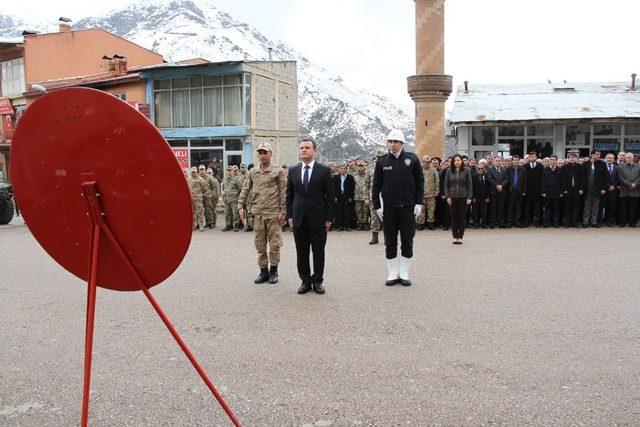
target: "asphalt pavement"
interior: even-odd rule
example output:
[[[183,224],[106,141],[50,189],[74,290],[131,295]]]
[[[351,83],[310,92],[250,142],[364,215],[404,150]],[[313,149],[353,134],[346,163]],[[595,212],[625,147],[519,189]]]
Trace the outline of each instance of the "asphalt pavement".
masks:
[[[279,284],[253,285],[258,272],[252,234],[215,231],[195,232],[188,255],[173,276],[151,290],[244,425],[344,426],[363,425],[640,425],[640,288],[638,278],[640,231],[627,229],[566,229],[468,230],[463,246],[452,246],[449,231],[421,231],[417,234],[411,287],[385,287],[386,270],[383,245],[369,246],[367,232],[333,232],[328,236],[325,295],[299,295],[292,233],[285,232]],[[0,228],[0,425],[76,425],[80,420],[85,321],[86,285],[51,260],[23,225]],[[228,425],[229,421],[142,294],[98,290],[90,417],[91,425]]]

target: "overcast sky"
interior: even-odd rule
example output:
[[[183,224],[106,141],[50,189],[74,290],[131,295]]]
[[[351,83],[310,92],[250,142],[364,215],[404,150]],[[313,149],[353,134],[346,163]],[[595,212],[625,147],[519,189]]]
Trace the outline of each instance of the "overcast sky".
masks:
[[[632,72],[640,73],[638,22],[640,2],[635,0],[543,0],[527,1],[505,0],[446,0],[446,73],[453,75],[455,86],[468,79],[471,85],[485,83],[535,83],[551,81],[628,81]],[[267,36],[277,38],[294,47],[314,62],[344,77],[347,82],[388,96],[400,104],[411,105],[406,90],[406,77],[415,72],[414,1],[406,0],[209,0],[238,19],[256,27]],[[84,0],[26,0],[22,2],[3,2],[3,10],[35,11],[40,16],[55,20],[61,15],[76,20],[89,14],[96,14],[133,2],[129,0],[112,0],[98,4]]]

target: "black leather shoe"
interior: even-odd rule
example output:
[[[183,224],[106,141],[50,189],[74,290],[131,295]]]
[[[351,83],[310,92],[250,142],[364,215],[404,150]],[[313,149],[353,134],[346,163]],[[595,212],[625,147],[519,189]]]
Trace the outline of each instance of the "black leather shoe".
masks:
[[[311,283],[302,283],[297,292],[299,293],[297,294],[304,294],[310,291],[311,291],[312,288]]]
[[[313,286],[315,293],[320,294],[324,294],[325,292],[325,290],[322,284],[320,283],[314,283]]]
[[[254,281],[255,284],[260,284],[269,281],[269,272],[267,268],[262,268],[260,269],[260,273],[259,275]]]
[[[268,280],[270,284],[274,284],[278,283],[278,278],[279,280],[278,274],[278,270],[277,266],[271,266],[270,270],[268,274]]]
[[[409,280],[405,280],[401,278],[399,280],[402,285],[407,287],[412,285],[411,281]]]
[[[393,280],[386,280],[385,282],[385,286],[393,286],[401,281],[399,279],[395,279]]]

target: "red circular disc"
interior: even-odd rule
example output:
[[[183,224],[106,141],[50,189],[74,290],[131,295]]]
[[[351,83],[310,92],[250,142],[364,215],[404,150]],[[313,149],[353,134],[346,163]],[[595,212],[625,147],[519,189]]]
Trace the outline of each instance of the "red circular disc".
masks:
[[[192,233],[192,212],[190,194],[185,177],[169,146],[155,126],[145,117],[126,103],[107,93],[87,88],[69,88],[43,95],[27,108],[16,129],[11,149],[11,174],[15,197],[26,224],[45,251],[63,267],[81,279],[87,280],[90,257],[90,236],[92,224],[81,188],[83,182],[95,181],[107,224],[148,288],[157,284],[170,276],[181,263],[189,246]],[[104,288],[130,292],[139,289],[104,234],[100,238],[97,284]]]

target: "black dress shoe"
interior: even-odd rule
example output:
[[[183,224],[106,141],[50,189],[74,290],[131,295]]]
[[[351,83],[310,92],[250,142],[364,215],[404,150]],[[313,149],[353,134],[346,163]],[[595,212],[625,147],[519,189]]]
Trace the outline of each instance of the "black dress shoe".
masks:
[[[274,284],[278,283],[279,278],[278,275],[278,270],[277,266],[271,266],[268,275],[268,280],[270,284]]]
[[[392,280],[386,280],[385,282],[385,286],[393,286],[401,281],[399,280],[401,279],[396,279]]]
[[[407,286],[411,286],[412,283],[411,282],[409,279],[405,280],[405,279],[400,278],[400,283],[404,286],[409,287]]]
[[[297,294],[304,294],[310,291],[311,291],[312,287],[311,283],[302,283],[297,292],[299,293]]]
[[[267,268],[262,268],[260,269],[260,273],[259,275],[254,281],[255,284],[260,284],[269,281],[269,272]]]
[[[325,292],[325,290],[322,284],[323,283],[314,283],[313,286],[314,290],[316,294],[324,294]]]

